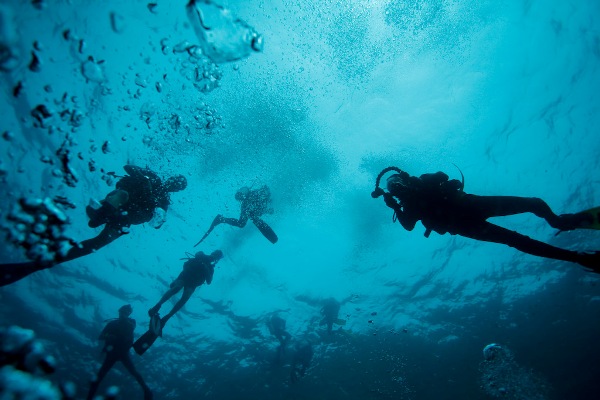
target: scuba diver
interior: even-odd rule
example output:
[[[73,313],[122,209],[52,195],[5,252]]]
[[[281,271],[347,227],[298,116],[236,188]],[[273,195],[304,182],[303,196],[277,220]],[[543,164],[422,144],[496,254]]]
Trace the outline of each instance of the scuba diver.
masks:
[[[292,356],[290,378],[291,383],[297,382],[299,378],[304,376],[311,363],[314,352],[311,343],[307,339],[303,339],[297,343],[294,347],[294,351]]]
[[[275,244],[278,240],[277,236],[270,226],[265,223],[260,217],[265,214],[272,214],[274,210],[270,207],[271,203],[271,194],[268,187],[266,185],[256,190],[252,190],[247,187],[243,187],[238,190],[235,195],[235,199],[241,202],[241,211],[239,219],[231,218],[226,218],[219,214],[214,219],[208,230],[201,239],[194,247],[199,244],[208,237],[208,236],[216,226],[222,223],[241,228],[246,226],[248,219],[252,220],[254,224],[260,231],[271,243]]]
[[[134,346],[134,350],[141,355],[153,344],[157,337],[162,336],[162,330],[170,318],[184,306],[198,287],[205,283],[209,286],[212,281],[216,264],[223,258],[223,253],[219,250],[215,250],[209,256],[200,251],[193,258],[187,258],[183,266],[183,270],[177,278],[171,283],[170,288],[161,298],[158,303],[147,312],[151,318],[150,325],[150,329],[135,342]],[[158,313],[162,305],[181,290],[183,288],[183,293],[181,297],[166,316],[161,319]]]
[[[124,169],[127,174],[116,183],[116,189],[108,194],[105,199],[100,202],[100,207],[96,209],[89,205],[86,208],[86,213],[89,219],[89,227],[94,228],[105,225],[100,234],[93,238],[83,241],[77,246],[73,246],[64,257],[48,263],[32,262],[0,265],[0,287],[17,281],[35,272],[52,267],[61,263],[85,256],[102,248],[126,233],[128,227],[145,223],[151,221],[156,213],[164,215],[170,203],[170,193],[184,190],[187,185],[187,181],[183,174],[168,178],[164,183],[154,172],[147,168],[143,168],[132,165],[125,165]]]
[[[327,332],[330,336],[333,332],[332,328],[334,323],[338,325],[345,325],[346,321],[338,318],[338,316],[341,305],[338,301],[333,298],[326,299],[322,308],[321,309],[321,314],[324,316],[319,325],[327,325]]]
[[[432,230],[441,235],[448,233],[482,241],[504,244],[531,255],[577,263],[600,274],[600,252],[580,252],[558,248],[488,222],[487,218],[505,216],[530,212],[543,219],[552,227],[562,232],[577,229],[600,229],[599,215],[600,207],[574,214],[566,214],[556,215],[542,199],[510,196],[481,196],[464,193],[464,175],[462,182],[455,179],[449,180],[445,173],[439,172],[414,177],[396,167],[389,167],[380,172],[376,180],[375,190],[371,194],[373,198],[384,197],[386,205],[394,210],[394,223],[396,218],[406,230],[412,231],[420,219],[426,230],[424,234],[428,238]],[[390,171],[396,172],[387,179],[387,193],[379,186],[381,178]]]
[[[144,400],[150,400],[153,396],[151,391],[141,376],[137,371],[130,358],[129,352],[133,342],[133,336],[136,325],[135,319],[129,318],[132,312],[132,305],[126,305],[119,308],[119,318],[108,323],[100,334],[99,339],[105,342],[102,352],[106,354],[105,359],[96,377],[91,383],[88,394],[87,400],[91,400],[96,392],[100,383],[116,362],[120,361],[123,365],[141,386],[144,392]]]
[[[271,318],[267,323],[268,328],[270,333],[277,338],[280,344],[277,350],[275,361],[276,366],[282,364],[285,351],[285,347],[291,338],[291,335],[285,330],[286,326],[286,321],[282,318],[274,314]]]

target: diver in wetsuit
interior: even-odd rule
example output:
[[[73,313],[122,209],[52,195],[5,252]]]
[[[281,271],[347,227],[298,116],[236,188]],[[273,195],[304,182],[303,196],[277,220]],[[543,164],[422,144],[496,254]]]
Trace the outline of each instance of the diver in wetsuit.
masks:
[[[291,335],[285,330],[286,326],[286,321],[282,318],[277,315],[273,315],[267,324],[269,331],[272,335],[276,337],[280,344],[277,349],[275,360],[275,364],[278,365],[282,364],[286,346],[290,339],[291,339]]]
[[[310,366],[314,352],[311,343],[307,339],[303,339],[294,346],[294,352],[292,356],[290,378],[291,383],[297,382],[299,378],[304,376],[307,370]]]
[[[235,199],[241,202],[241,210],[239,219],[222,217],[220,214],[216,216],[208,230],[201,239],[195,246],[205,240],[215,227],[222,223],[241,228],[245,227],[249,219],[250,219],[266,238],[273,244],[277,242],[278,238],[274,231],[260,217],[265,214],[272,214],[273,210],[271,207],[271,194],[268,187],[266,185],[256,190],[252,190],[247,187],[242,187],[236,192]]]
[[[414,177],[396,167],[388,167],[379,174],[376,181],[376,188],[372,194],[373,198],[383,196],[387,206],[394,210],[394,216],[406,230],[412,231],[419,219],[426,229],[425,238],[433,231],[441,235],[448,233],[477,240],[504,244],[531,255],[577,263],[600,273],[600,252],[579,252],[558,248],[488,222],[487,218],[505,216],[530,212],[543,219],[552,227],[564,231],[582,228],[592,228],[596,217],[588,212],[556,215],[542,199],[510,196],[481,196],[464,193],[464,183],[457,180],[449,180],[445,173],[439,172]],[[387,193],[378,186],[382,176],[391,171],[397,172],[387,179]]]
[[[161,298],[157,304],[148,311],[150,318],[149,330],[140,337],[133,345],[133,347],[137,354],[142,355],[151,347],[158,337],[162,337],[162,330],[170,318],[184,306],[198,287],[205,283],[210,286],[214,273],[214,269],[219,260],[223,258],[223,253],[219,250],[215,250],[209,256],[200,251],[193,257],[187,259],[183,266],[183,270],[177,278],[171,283],[170,288]],[[183,293],[181,297],[166,316],[161,319],[159,313],[161,306],[168,300],[180,291],[183,288]]]
[[[96,237],[83,241],[77,246],[72,247],[65,257],[57,261],[44,264],[36,262],[0,265],[0,287],[17,281],[37,271],[49,268],[61,263],[85,256],[102,248],[126,233],[126,228],[151,221],[156,209],[162,209],[165,213],[170,203],[170,193],[184,190],[188,184],[185,177],[181,175],[170,177],[164,183],[154,172],[147,168],[143,168],[132,165],[125,165],[124,169],[127,174],[116,183],[116,189],[108,194],[105,199],[101,201],[101,207],[97,209],[87,206],[86,210],[89,220],[88,224],[92,229],[105,224],[104,228]]]
[[[177,278],[171,283],[170,288],[161,298],[157,304],[149,310],[148,314],[152,317],[158,313],[162,305],[173,296],[183,289],[183,293],[181,297],[166,316],[161,319],[161,329],[173,315],[183,307],[198,287],[205,283],[210,286],[214,275],[214,269],[219,260],[223,258],[223,254],[220,250],[216,250],[209,255],[199,252],[192,258],[188,259],[183,266],[183,270]]]
[[[144,399],[149,400],[153,397],[151,391],[131,361],[129,353],[133,342],[133,336],[136,325],[135,319],[129,318],[132,312],[132,305],[125,305],[119,309],[119,318],[108,323],[100,334],[99,339],[105,342],[103,352],[106,356],[104,361],[96,377],[91,383],[88,394],[87,400],[91,400],[96,392],[100,383],[116,362],[120,361],[127,370],[136,380],[140,385],[144,392]]]
[[[323,315],[323,319],[320,323],[320,325],[327,325],[327,332],[330,336],[333,332],[333,324],[335,323],[340,324],[346,322],[338,319],[339,312],[341,305],[338,301],[333,298],[326,299],[322,308],[321,309],[321,314]]]

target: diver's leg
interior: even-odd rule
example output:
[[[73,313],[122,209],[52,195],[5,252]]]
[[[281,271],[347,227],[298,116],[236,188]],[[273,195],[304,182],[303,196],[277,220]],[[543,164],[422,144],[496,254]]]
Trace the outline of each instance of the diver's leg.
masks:
[[[283,334],[283,343],[284,347],[291,338],[291,334],[286,331],[284,331]]]
[[[463,199],[468,209],[485,219],[492,217],[496,217],[512,215],[530,212],[537,216],[546,220],[550,225],[554,227],[560,223],[560,219],[542,199],[530,197],[504,196],[487,196],[465,195]]]
[[[239,219],[221,217],[221,223],[227,224],[236,227],[242,228],[246,226],[248,219],[248,217],[244,215],[241,215]]]
[[[182,288],[183,287],[178,280],[176,280],[171,285],[170,289],[164,294],[156,305],[149,310],[149,315],[153,315],[159,312],[161,306],[173,296],[179,292]]]
[[[130,358],[127,352],[120,360],[123,365],[127,370],[136,380],[143,389],[144,391],[144,399],[152,398],[151,390],[150,389],[145,382],[142,377],[136,369]]]
[[[183,293],[181,297],[173,307],[171,311],[163,318],[162,317],[162,321],[163,327],[169,319],[177,312],[183,307],[190,298],[194,292],[196,288],[194,287],[184,287]]]
[[[216,226],[223,223],[238,227],[244,227],[247,222],[247,216],[245,219],[241,216],[239,219],[231,218],[226,218],[219,214],[214,219],[209,228],[200,240],[193,246],[195,247],[199,244],[206,239]]]
[[[276,355],[274,360],[274,364],[277,366],[280,366],[283,362],[284,352],[285,352],[283,343],[278,346],[276,350]]]
[[[108,372],[110,370],[117,360],[116,358],[111,356],[107,355],[102,365],[95,378],[91,382],[87,398],[87,400],[91,400],[94,396],[94,395],[97,390],[99,385],[104,378]]]
[[[79,246],[72,247],[64,258],[60,262],[68,261],[88,255],[98,250],[115,240],[123,234],[121,230],[123,228],[118,225],[107,224],[98,236],[81,242]]]
[[[551,227],[561,230],[572,230],[580,227],[582,222],[591,217],[586,214],[563,214],[559,215],[555,214],[546,202],[539,198],[531,197],[503,196],[487,196],[465,195],[463,199],[468,213],[472,213],[479,216],[483,219],[494,217],[505,216],[526,213],[532,213],[537,216],[546,220]]]
[[[455,230],[456,234],[477,240],[498,243],[507,245],[525,253],[541,257],[565,261],[574,262],[594,269],[593,264],[599,263],[600,259],[594,258],[590,258],[591,255],[575,251],[563,249],[538,241],[514,231],[509,230],[485,221],[474,225],[465,226]]]

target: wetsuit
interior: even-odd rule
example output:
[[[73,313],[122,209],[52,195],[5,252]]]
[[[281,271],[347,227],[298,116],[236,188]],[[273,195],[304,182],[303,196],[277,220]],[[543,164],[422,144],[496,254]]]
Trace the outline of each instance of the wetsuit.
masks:
[[[325,302],[324,306],[322,307],[321,312],[324,316],[324,318],[321,324],[327,324],[327,333],[331,335],[334,322],[337,320],[341,304],[332,298],[328,298]]]
[[[183,266],[183,270],[176,279],[169,287],[180,286],[186,288],[196,288],[204,283],[210,285],[214,275],[214,264],[212,259],[208,256],[204,254],[200,254],[186,261]]]
[[[88,400],[92,399],[100,383],[116,362],[120,361],[123,365],[142,387],[144,391],[144,398],[148,399],[152,397],[151,391],[137,371],[131,360],[129,355],[130,349],[133,343],[133,335],[136,324],[134,319],[129,318],[120,318],[107,324],[98,339],[106,341],[103,351],[106,355],[105,359],[99,371],[95,380],[91,383],[87,398]]]
[[[236,199],[241,202],[241,210],[239,218],[224,217],[220,214],[215,217],[211,225],[205,234],[195,246],[196,246],[206,239],[213,229],[220,224],[227,224],[235,227],[244,228],[250,219],[253,223],[268,240],[275,244],[278,240],[278,237],[270,226],[260,218],[265,214],[272,214],[270,189],[266,185],[256,190],[251,190],[245,187],[240,189],[236,195]]]
[[[95,227],[107,223],[98,236],[81,242],[79,247],[73,247],[61,262],[72,260],[89,254],[105,246],[124,234],[123,229],[133,225],[143,224],[152,220],[155,209],[159,207],[166,211],[170,203],[169,193],[163,188],[160,178],[150,170],[127,164],[124,169],[129,174],[119,180],[116,185],[116,190],[110,193],[107,198],[119,191],[127,192],[127,201],[116,208],[104,201],[99,213],[105,219],[99,219],[90,214],[90,226]]]
[[[309,367],[314,353],[311,345],[307,340],[302,340],[300,343],[296,344],[294,354],[292,359],[291,366],[290,379],[292,383],[295,383],[299,378],[304,376],[306,372]]]
[[[595,270],[600,270],[600,253],[585,253],[558,248],[513,231],[488,222],[488,218],[505,216],[529,212],[546,220],[551,227],[562,230],[571,230],[577,228],[584,216],[577,214],[556,215],[544,201],[538,198],[532,198],[509,196],[481,196],[463,193],[460,181],[448,179],[448,175],[442,172],[432,174],[424,174],[419,177],[404,177],[405,185],[394,185],[391,177],[390,193],[383,194],[386,204],[395,211],[395,216],[405,229],[410,231],[414,229],[416,222],[420,220],[426,229],[425,235],[427,238],[432,231],[442,235],[448,233],[478,240],[504,244],[529,254],[542,257],[578,263]]]
[[[275,336],[280,343],[276,351],[275,364],[278,365],[282,364],[286,346],[288,341],[291,339],[291,335],[285,330],[286,326],[286,321],[282,318],[276,315],[275,315],[269,320],[268,326],[270,333]]]
[[[191,297],[197,288],[205,283],[210,286],[214,275],[214,269],[216,264],[220,259],[222,255],[217,258],[214,258],[199,251],[195,257],[188,260],[184,263],[183,270],[175,280],[171,283],[170,288],[161,298],[157,304],[149,310],[149,315],[152,316],[158,313],[162,305],[169,299],[176,294],[183,288],[183,293],[180,299],[176,303],[168,314],[161,319],[163,328],[170,318],[182,308]]]

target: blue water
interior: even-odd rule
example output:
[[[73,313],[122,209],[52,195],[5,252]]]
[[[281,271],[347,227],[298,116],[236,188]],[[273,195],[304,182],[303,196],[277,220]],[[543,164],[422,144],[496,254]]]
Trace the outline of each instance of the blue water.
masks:
[[[71,222],[66,233],[81,241],[100,232],[89,228],[84,209],[91,198],[102,199],[115,185],[108,172],[122,175],[125,163],[149,166],[162,176],[185,174],[189,188],[174,195],[163,227],[136,226],[125,236],[92,255],[35,274],[0,291],[0,325],[14,324],[34,330],[60,363],[54,381],[73,381],[82,397],[101,362],[97,335],[122,304],[132,303],[139,337],[148,326],[147,312],[179,274],[186,251],[223,249],[224,254],[210,286],[203,285],[169,324],[163,336],[143,357],[131,356],[158,399],[488,399],[499,393],[485,389],[482,347],[495,341],[511,349],[514,356],[515,386],[525,387],[498,398],[525,399],[590,399],[599,397],[600,301],[597,277],[577,265],[528,256],[508,247],[434,233],[426,240],[420,223],[411,233],[392,223],[390,209],[370,196],[378,172],[393,164],[415,175],[442,170],[457,179],[464,172],[467,193],[542,197],[556,212],[574,212],[600,204],[599,158],[600,142],[600,2],[594,1],[474,1],[418,0],[228,1],[221,3],[264,36],[264,50],[208,69],[208,75],[199,77],[186,52],[172,51],[198,41],[181,1],[158,1],[155,9],[140,1],[44,1],[40,10],[29,2],[3,0],[13,15],[12,43],[20,61],[11,71],[1,72],[0,131],[12,138],[0,140],[1,210],[3,219],[19,197],[65,196],[78,207],[65,210]],[[197,249],[192,248],[217,214],[237,216],[240,204],[233,198],[238,187],[265,185],[272,189],[274,214],[264,217],[281,239],[273,246],[250,224],[243,229],[220,226]],[[312,340],[315,354],[307,375],[295,384],[289,383],[289,365],[272,365],[277,343],[265,324],[274,311],[285,319],[291,336]],[[600,249],[600,234],[594,230],[559,234],[531,214],[492,221],[538,239],[571,249]],[[339,317],[347,321],[329,337],[320,323],[322,302],[332,296],[342,303]],[[100,386],[118,385],[124,398],[138,398],[142,391],[123,369],[115,367]],[[67,139],[72,156],[70,163],[78,182],[67,186],[56,152]],[[23,251],[3,241],[0,255],[4,261],[25,261]],[[36,105],[45,104],[55,115],[42,126],[30,115]],[[39,68],[28,68],[33,53],[40,59]],[[12,95],[19,82],[23,85],[17,97]]]

